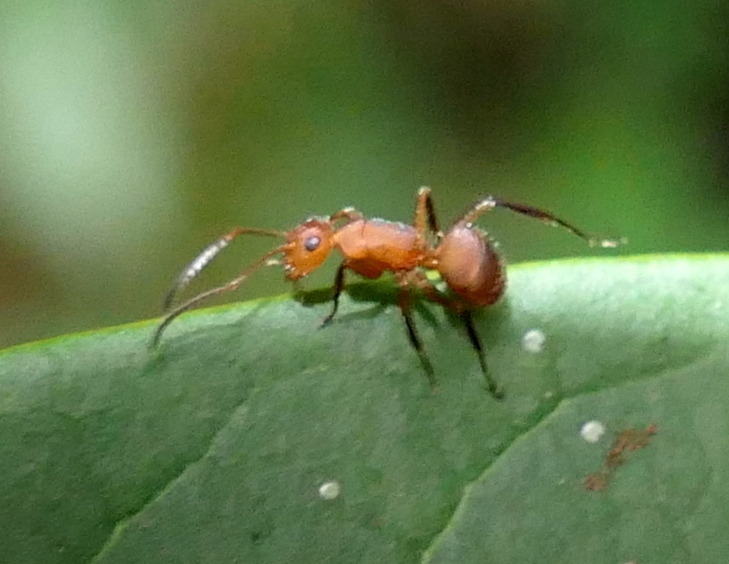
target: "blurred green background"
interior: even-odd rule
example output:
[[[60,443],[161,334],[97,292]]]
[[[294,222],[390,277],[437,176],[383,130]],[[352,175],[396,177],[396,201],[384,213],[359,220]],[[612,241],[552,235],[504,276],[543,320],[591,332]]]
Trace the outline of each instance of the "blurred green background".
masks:
[[[620,252],[591,249],[569,235],[504,211],[494,213],[481,223],[498,239],[509,262],[591,254],[727,250],[729,239],[729,2],[660,0],[606,2],[511,0],[483,2],[413,1],[157,1],[85,0],[58,2],[4,0],[0,12],[0,346],[158,315],[162,296],[180,269],[208,243],[237,224],[287,230],[310,214],[329,214],[344,206],[355,206],[369,215],[410,222],[418,186],[431,185],[442,221],[446,224],[481,195],[493,194],[550,209],[589,231],[629,237],[630,245]],[[231,247],[194,287],[203,288],[224,280],[272,245],[273,240],[250,238]],[[280,269],[265,269],[230,300],[288,291]],[[305,286],[330,285],[336,263],[334,259]]]

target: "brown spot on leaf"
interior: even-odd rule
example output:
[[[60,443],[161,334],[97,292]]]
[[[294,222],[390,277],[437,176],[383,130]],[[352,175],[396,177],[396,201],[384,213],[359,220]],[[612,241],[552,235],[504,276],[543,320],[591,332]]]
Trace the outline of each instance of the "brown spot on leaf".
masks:
[[[602,468],[597,472],[591,474],[586,477],[583,483],[585,488],[589,491],[602,491],[606,489],[615,469],[626,462],[625,453],[641,449],[650,444],[651,437],[657,433],[658,429],[654,423],[642,430],[626,429],[620,432],[613,442],[610,449],[607,454]]]

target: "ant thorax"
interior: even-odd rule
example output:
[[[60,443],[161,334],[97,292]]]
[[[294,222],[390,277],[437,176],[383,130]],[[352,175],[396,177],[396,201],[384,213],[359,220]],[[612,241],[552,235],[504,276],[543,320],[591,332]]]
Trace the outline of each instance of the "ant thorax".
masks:
[[[347,260],[348,267],[366,278],[376,278],[386,271],[411,270],[417,267],[421,262],[424,252],[416,231],[412,226],[378,219],[370,220],[360,219],[344,225],[334,233],[335,244]]]

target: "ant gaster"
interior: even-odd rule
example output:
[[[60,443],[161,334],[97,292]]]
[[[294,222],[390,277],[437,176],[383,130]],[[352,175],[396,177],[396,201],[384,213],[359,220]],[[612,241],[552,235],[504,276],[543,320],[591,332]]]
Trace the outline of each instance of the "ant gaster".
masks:
[[[287,233],[273,230],[241,227],[234,229],[203,250],[182,272],[165,299],[166,316],[157,328],[153,337],[153,346],[157,345],[165,328],[178,316],[208,297],[237,289],[253,271],[267,264],[282,264],[272,258],[282,254],[285,278],[292,281],[299,280],[317,269],[336,248],[344,258],[336,273],[332,309],[322,322],[322,326],[328,324],[337,312],[346,270],[351,270],[366,278],[375,279],[387,271],[392,272],[399,286],[398,303],[406,324],[409,340],[419,356],[432,387],[436,387],[434,371],[424,350],[413,320],[411,292],[413,288],[420,290],[426,298],[456,312],[464,322],[470,342],[476,352],[489,392],[497,399],[501,394],[487,368],[483,346],[472,319],[472,310],[495,303],[505,291],[505,279],[503,265],[488,236],[472,224],[483,214],[495,208],[504,208],[565,229],[588,242],[591,246],[614,247],[620,243],[615,240],[594,238],[550,213],[527,205],[512,203],[490,196],[482,199],[444,233],[440,230],[429,187],[419,189],[413,225],[366,218],[354,208],[345,208],[328,217],[312,217]],[[238,276],[222,286],[200,293],[171,310],[175,295],[206,267],[217,254],[234,239],[244,233],[285,238],[285,243],[265,254],[242,271]],[[445,293],[436,288],[426,275],[424,270],[435,270],[452,292]]]

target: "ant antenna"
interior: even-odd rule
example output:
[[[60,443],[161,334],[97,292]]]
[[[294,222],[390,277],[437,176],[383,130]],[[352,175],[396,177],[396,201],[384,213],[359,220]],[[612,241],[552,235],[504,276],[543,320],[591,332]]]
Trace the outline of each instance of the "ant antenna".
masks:
[[[546,211],[523,204],[508,202],[499,198],[489,196],[476,204],[473,209],[464,215],[460,222],[472,223],[485,212],[498,207],[507,209],[520,214],[535,218],[543,222],[553,226],[558,226],[563,228],[586,241],[591,247],[598,246],[606,248],[614,248],[627,243],[627,238],[613,239],[603,239],[589,235],[576,227]]]
[[[220,238],[206,248],[182,271],[173,285],[166,295],[164,301],[163,311],[169,311],[176,295],[185,287],[234,239],[240,235],[245,234],[253,234],[286,238],[286,233],[266,229],[238,227]]]
[[[235,290],[245,281],[250,274],[265,264],[276,254],[285,252],[287,245],[282,245],[265,254],[241,272],[237,277],[225,284],[216,288],[201,293],[184,302],[168,313],[155,331],[151,343],[151,348],[156,348],[166,327],[176,318],[183,313],[207,298],[216,295]],[[188,271],[199,261],[202,265],[193,275],[200,271],[225,245],[216,250],[210,251],[210,256],[206,255],[209,249],[215,249],[215,243],[206,249],[191,265],[183,274]],[[203,257],[207,258],[207,262],[200,261]],[[266,233],[256,231],[255,233],[268,234]],[[241,233],[248,232],[243,230]]]

